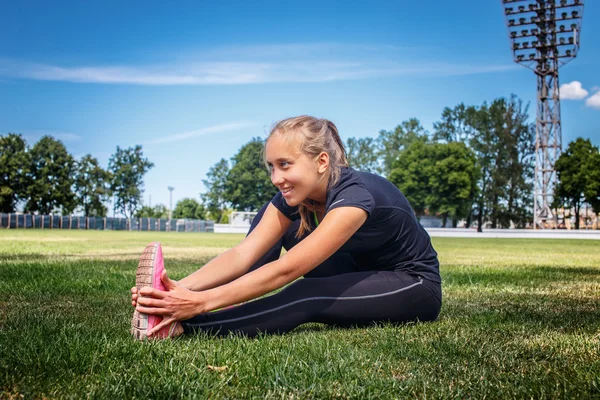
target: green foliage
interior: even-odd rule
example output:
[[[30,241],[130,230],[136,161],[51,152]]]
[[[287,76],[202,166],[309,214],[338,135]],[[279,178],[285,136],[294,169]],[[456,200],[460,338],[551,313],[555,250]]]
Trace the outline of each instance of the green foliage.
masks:
[[[206,211],[203,205],[196,200],[192,198],[184,198],[179,200],[174,208],[172,218],[196,219],[206,219]]]
[[[271,180],[267,170],[264,164],[262,155],[264,144],[263,139],[256,137],[242,147],[236,155],[231,160],[233,165],[227,175],[227,179],[225,187],[225,200],[230,203],[233,208],[240,211],[254,211],[258,210],[266,203],[270,201],[277,191]]]
[[[473,106],[468,107],[461,103],[453,108],[445,107],[442,112],[442,116],[440,121],[434,122],[434,134],[433,141],[450,142],[462,142],[469,145],[475,134],[474,128],[469,122],[472,115],[476,110]]]
[[[570,143],[566,151],[562,153],[554,165],[557,172],[558,182],[555,189],[555,193],[554,208],[566,205],[575,209],[575,228],[579,230],[579,215],[582,204],[586,202],[591,204],[596,212],[600,212],[600,155],[598,147],[592,145],[589,139],[578,138]]]
[[[475,152],[479,171],[478,194],[474,209],[477,217],[479,231],[486,221],[490,221],[493,228],[507,228],[513,223],[518,227],[524,227],[532,217],[532,189],[534,166],[534,147],[535,127],[528,122],[527,106],[523,106],[522,101],[513,95],[509,99],[501,98],[495,100],[490,104],[484,103],[481,107],[458,105],[453,109],[445,108],[440,121],[434,123],[435,132],[434,139],[439,142],[462,142]]]
[[[169,210],[165,205],[161,204],[157,204],[157,205],[153,207],[145,206],[141,207],[140,209],[135,212],[134,216],[137,218],[146,218],[169,219]]]
[[[477,131],[471,145],[478,156],[481,169],[479,211],[478,217],[481,227],[484,218],[490,220],[492,228],[509,228],[511,220],[520,228],[531,218],[532,194],[532,181],[534,169],[534,126],[528,123],[527,107],[523,107],[522,102],[513,95],[509,100],[502,98],[494,100],[489,106],[485,103],[474,115],[473,124]]]
[[[433,160],[429,176],[429,193],[426,200],[430,212],[442,214],[443,220],[444,227],[449,216],[454,221],[466,217],[469,213],[477,192],[477,186],[478,172],[476,168],[476,159],[474,153],[461,142],[453,142],[446,144],[434,144],[430,145]]]
[[[230,223],[231,216],[234,210],[231,208],[227,208],[223,210],[222,211],[221,222],[219,223],[228,224]]]
[[[201,197],[211,219],[218,223],[222,223],[223,211],[227,204],[226,197],[226,188],[229,169],[229,164],[226,159],[222,159],[210,168],[207,174],[207,179],[202,181],[207,190]]]
[[[348,138],[348,139],[345,145],[349,166],[357,170],[366,172],[377,173],[379,169],[378,155],[377,151],[376,140],[367,136],[366,138]]]
[[[407,199],[416,215],[422,215],[427,207],[427,201],[429,182],[429,175],[434,161],[429,152],[431,147],[420,141],[416,141],[404,151],[401,156],[396,159],[389,174],[388,180],[398,187]]]
[[[377,144],[378,148],[377,155],[380,162],[380,172],[383,176],[388,177],[393,167],[393,163],[398,157],[402,151],[416,141],[424,142],[428,142],[428,133],[421,125],[418,119],[412,118],[403,122],[392,131],[381,130],[377,139]]]
[[[64,214],[70,214],[77,205],[76,195],[72,190],[76,168],[76,162],[61,142],[49,136],[43,136],[33,147],[30,152],[31,155],[29,177],[30,182],[27,195],[28,199],[24,209],[28,212],[37,212],[41,214],[49,214],[59,210]]]
[[[397,186],[407,198],[417,215],[421,214],[427,209],[431,214],[440,213],[443,218],[443,226],[447,225],[445,220],[449,217],[455,221],[466,216],[470,209],[477,191],[477,175],[475,154],[462,142],[440,143],[424,143],[420,141],[415,141],[403,151],[393,165],[389,180]]]
[[[20,134],[9,133],[5,136],[0,136],[0,212],[5,213],[10,213],[16,211],[17,203],[27,198],[27,192],[28,182],[27,178],[31,164],[31,156],[26,143]]]
[[[127,218],[131,218],[142,203],[143,185],[143,176],[155,165],[147,159],[143,157],[142,146],[136,145],[134,148],[130,147],[126,149],[122,149],[118,146],[115,154],[112,155],[109,161],[109,170],[112,175],[111,189],[116,199],[115,209],[123,214]]]
[[[77,170],[75,176],[74,189],[77,195],[78,204],[83,210],[85,216],[105,217],[108,211],[104,203],[109,200],[111,193],[110,187],[111,181],[111,174],[99,166],[97,159],[88,154],[81,159],[77,164]]]

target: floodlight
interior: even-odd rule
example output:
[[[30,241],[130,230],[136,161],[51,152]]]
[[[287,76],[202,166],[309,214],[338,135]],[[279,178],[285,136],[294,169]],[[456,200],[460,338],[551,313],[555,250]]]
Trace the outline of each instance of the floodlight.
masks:
[[[560,67],[576,57],[580,44],[581,24],[584,4],[583,0],[502,0],[514,61],[533,70],[537,77],[537,87],[538,91],[536,125],[536,157],[534,187],[534,229],[547,227],[554,217],[551,207],[556,176],[554,165],[562,150],[562,137],[560,115],[560,105],[558,72]],[[557,23],[564,20],[572,20],[573,24]],[[525,37],[532,37],[531,41],[520,41]],[[573,47],[568,50],[561,49],[568,44]],[[524,49],[528,49],[527,54],[522,54]],[[516,19],[515,14],[521,14]]]

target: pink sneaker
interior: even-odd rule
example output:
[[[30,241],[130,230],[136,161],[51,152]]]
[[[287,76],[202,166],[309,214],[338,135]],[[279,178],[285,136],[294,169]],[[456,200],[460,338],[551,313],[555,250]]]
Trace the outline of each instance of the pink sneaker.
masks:
[[[165,292],[165,288],[161,280],[161,274],[164,269],[164,263],[161,245],[157,241],[146,246],[140,258],[136,272],[136,286],[138,290],[144,287],[151,287]],[[162,316],[145,314],[139,312],[135,309],[132,319],[132,335],[139,340],[147,339],[147,332],[162,321]],[[162,338],[171,337],[175,328],[176,324],[175,323],[165,327],[155,334],[153,337]]]

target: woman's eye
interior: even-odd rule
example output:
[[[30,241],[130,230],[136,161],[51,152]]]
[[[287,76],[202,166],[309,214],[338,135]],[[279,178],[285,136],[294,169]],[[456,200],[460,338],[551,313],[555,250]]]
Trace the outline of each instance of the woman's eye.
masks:
[[[280,165],[282,168],[288,167],[289,165],[289,163],[287,162],[281,162]]]

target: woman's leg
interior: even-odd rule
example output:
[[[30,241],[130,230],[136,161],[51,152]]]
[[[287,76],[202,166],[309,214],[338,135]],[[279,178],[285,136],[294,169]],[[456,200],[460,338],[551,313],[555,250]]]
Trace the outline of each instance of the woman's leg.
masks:
[[[321,278],[307,278],[296,281],[277,294],[250,302],[234,308],[200,315],[181,323],[186,333],[205,331],[225,335],[233,332],[253,336],[259,333],[284,333],[306,322],[317,322],[344,327],[369,325],[375,322],[386,322],[401,323],[413,321],[431,321],[437,318],[441,305],[441,290],[439,285],[401,272],[386,271],[348,273]]]

